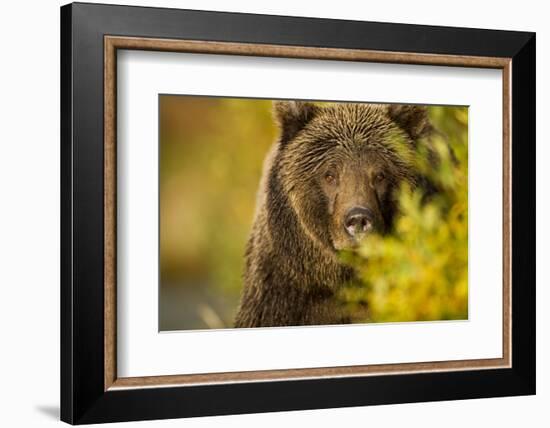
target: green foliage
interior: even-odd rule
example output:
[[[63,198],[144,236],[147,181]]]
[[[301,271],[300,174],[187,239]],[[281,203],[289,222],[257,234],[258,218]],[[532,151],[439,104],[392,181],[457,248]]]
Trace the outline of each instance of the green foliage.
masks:
[[[345,261],[353,265],[360,273],[360,281],[345,287],[339,296],[353,313],[358,313],[366,304],[369,308],[367,318],[359,321],[388,322],[465,319],[468,313],[468,203],[467,108],[430,107],[431,120],[444,136],[437,135],[429,140],[440,160],[435,168],[429,161],[426,150],[419,150],[416,163],[421,172],[442,190],[435,197],[427,198],[420,189],[413,189],[403,186],[398,193],[400,213],[395,225],[395,231],[386,236],[374,235],[366,237],[357,251],[342,255]]]

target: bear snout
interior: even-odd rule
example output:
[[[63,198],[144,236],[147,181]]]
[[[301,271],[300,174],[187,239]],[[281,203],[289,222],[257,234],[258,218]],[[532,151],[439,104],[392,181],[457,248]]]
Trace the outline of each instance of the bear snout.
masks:
[[[352,208],[346,213],[343,224],[348,235],[353,238],[358,238],[372,231],[374,227],[374,213],[368,208],[360,206]]]

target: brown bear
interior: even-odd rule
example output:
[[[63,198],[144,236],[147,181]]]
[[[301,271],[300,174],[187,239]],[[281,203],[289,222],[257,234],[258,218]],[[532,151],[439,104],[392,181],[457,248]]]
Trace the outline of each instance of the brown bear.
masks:
[[[352,317],[338,303],[335,294],[342,285],[354,279],[354,269],[341,262],[338,251],[354,247],[368,232],[389,233],[397,211],[395,191],[404,180],[412,186],[427,185],[416,169],[414,159],[418,143],[429,145],[429,136],[433,131],[425,107],[417,106],[343,103],[319,105],[308,102],[274,101],[274,116],[280,128],[280,136],[267,156],[257,198],[254,222],[245,253],[244,287],[235,321],[235,327],[264,327],[337,324],[353,322]]]

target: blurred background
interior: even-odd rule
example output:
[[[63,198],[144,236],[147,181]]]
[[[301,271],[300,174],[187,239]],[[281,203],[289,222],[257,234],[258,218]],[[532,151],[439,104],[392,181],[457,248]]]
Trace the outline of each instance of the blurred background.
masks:
[[[231,326],[240,296],[244,249],[251,226],[257,189],[262,170],[263,158],[276,137],[276,127],[272,119],[270,100],[161,95],[160,100],[160,268],[161,272],[160,291],[160,330],[219,328]]]
[[[161,95],[159,100],[160,118],[160,260],[159,329],[163,331],[231,327],[239,300],[244,250],[252,222],[256,195],[264,157],[277,135],[277,129],[272,117],[270,100],[224,98],[174,95]],[[440,265],[431,275],[449,277],[444,283],[439,282],[438,295],[451,296],[446,299],[438,298],[438,310],[427,312],[421,308],[434,293],[433,283],[407,303],[407,298],[418,286],[417,282],[394,296],[395,302],[388,301],[392,284],[381,284],[389,291],[386,296],[376,280],[343,291],[341,299],[352,308],[366,299],[381,299],[386,303],[373,305],[378,310],[368,312],[368,322],[440,319],[463,319],[467,317],[467,280],[465,293],[456,293],[455,276],[446,274],[450,266]],[[467,209],[467,107],[429,107],[433,124],[452,140],[465,164],[459,172],[466,177],[465,205]],[[467,273],[467,220],[457,227],[465,229],[466,239],[454,242],[452,236],[443,238],[455,255],[461,253],[466,262],[452,268],[454,273]],[[452,201],[438,207],[439,226],[444,223]],[[417,305],[418,310],[408,310],[405,317],[398,315],[406,305]],[[361,268],[363,261],[360,256],[351,260]],[[389,264],[397,262],[394,256],[384,261]],[[450,305],[456,309],[450,311],[443,307]],[[381,269],[379,276],[388,274]]]

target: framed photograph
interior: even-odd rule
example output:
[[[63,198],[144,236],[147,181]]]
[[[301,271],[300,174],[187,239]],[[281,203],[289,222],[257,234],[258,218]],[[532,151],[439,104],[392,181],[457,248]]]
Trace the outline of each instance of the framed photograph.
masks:
[[[535,394],[535,37],[533,33],[75,3],[61,7],[61,420],[77,424]]]

